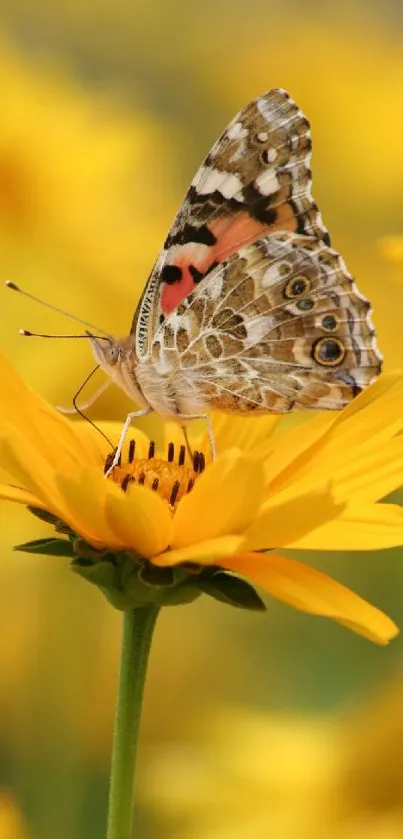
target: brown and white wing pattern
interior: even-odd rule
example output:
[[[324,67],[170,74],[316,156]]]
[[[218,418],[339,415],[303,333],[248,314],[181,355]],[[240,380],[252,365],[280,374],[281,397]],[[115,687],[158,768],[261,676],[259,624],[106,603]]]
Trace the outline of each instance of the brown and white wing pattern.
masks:
[[[152,339],[150,350],[153,365],[162,371],[172,370],[172,387],[175,391],[175,368],[179,370],[189,388],[204,406],[232,412],[282,412],[307,408],[340,409],[380,373],[381,357],[377,349],[370,317],[370,304],[359,292],[339,255],[314,237],[286,232],[272,234],[245,246],[214,268],[200,284],[165,320]]]
[[[133,320],[131,332],[135,337],[135,349],[139,359],[147,356],[152,338],[164,318],[178,306],[217,265],[255,240],[278,231],[286,231],[313,236],[327,246],[331,243],[317,207],[311,196],[311,180],[310,163],[311,141],[309,122],[291,98],[284,90],[271,90],[248,104],[232,121],[215,144],[199,169],[186,195],[151,274]]]

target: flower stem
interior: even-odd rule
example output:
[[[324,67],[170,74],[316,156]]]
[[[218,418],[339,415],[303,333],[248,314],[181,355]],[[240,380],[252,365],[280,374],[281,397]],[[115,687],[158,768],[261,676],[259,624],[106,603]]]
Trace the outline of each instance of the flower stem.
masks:
[[[151,642],[156,619],[159,611],[156,606],[149,606],[123,612],[123,631],[113,743],[110,785],[107,839],[132,839],[132,831],[134,782],[137,750],[144,686]]]

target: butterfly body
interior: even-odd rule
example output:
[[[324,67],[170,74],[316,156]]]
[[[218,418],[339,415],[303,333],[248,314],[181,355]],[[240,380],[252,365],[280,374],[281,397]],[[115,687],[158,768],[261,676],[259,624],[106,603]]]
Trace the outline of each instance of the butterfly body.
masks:
[[[95,354],[106,373],[136,402],[167,417],[180,419],[205,415],[211,408],[243,414],[288,411],[307,408],[340,409],[380,374],[381,362],[370,317],[370,304],[358,290],[340,255],[330,247],[330,238],[311,194],[310,152],[311,146],[309,123],[285,90],[272,90],[255,100],[240,112],[223,133],[196,174],[155,265],[138,306],[128,339],[92,340]]]

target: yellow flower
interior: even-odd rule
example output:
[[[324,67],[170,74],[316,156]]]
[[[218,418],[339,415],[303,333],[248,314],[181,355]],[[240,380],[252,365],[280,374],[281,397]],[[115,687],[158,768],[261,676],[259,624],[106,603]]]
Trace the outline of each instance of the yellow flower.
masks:
[[[28,839],[28,834],[23,823],[23,819],[17,806],[13,799],[8,794],[3,792],[0,797],[0,834],[3,839]]]
[[[103,473],[109,449],[105,439],[86,424],[72,422],[61,416],[23,383],[5,358],[0,356],[0,372],[3,396],[0,411],[2,465],[9,476],[0,489],[0,497],[37,508],[71,539],[76,552],[84,557],[80,569],[91,577],[97,557],[103,574],[100,588],[107,589],[117,568],[110,555],[123,555],[125,580],[138,568],[143,585],[160,589],[179,584],[193,590],[192,599],[203,591],[233,603],[230,582],[237,588],[238,574],[279,599],[305,612],[329,617],[383,645],[398,633],[393,621],[349,590],[312,567],[278,552],[285,550],[363,550],[389,548],[403,543],[403,511],[395,504],[375,503],[402,483],[403,465],[403,390],[398,373],[384,376],[340,413],[318,415],[303,424],[278,432],[278,417],[242,418],[213,416],[213,424],[218,453],[217,461],[210,463],[206,433],[190,442],[196,453],[193,462],[182,446],[177,427],[167,423],[166,432],[171,443],[169,454],[157,455],[145,435],[136,429],[133,434],[136,448],[126,446],[123,462],[108,480]],[[120,428],[108,423],[102,429],[117,440]]]
[[[401,267],[403,267],[403,235],[396,235],[394,236],[387,236],[383,237],[379,240],[379,244],[381,251],[388,261]]]

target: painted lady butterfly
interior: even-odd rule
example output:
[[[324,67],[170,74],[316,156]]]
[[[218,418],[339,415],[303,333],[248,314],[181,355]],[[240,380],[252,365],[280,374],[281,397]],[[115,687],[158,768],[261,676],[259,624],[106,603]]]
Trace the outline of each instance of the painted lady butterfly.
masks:
[[[380,374],[381,362],[370,317],[370,304],[358,290],[340,255],[330,247],[330,239],[311,194],[310,152],[311,142],[309,123],[287,92],[273,89],[250,103],[236,116],[216,142],[194,178],[153,269],[135,314],[128,339],[91,338],[95,357],[105,372],[143,409],[129,415],[122,434],[121,444],[132,417],[154,410],[163,416],[182,420],[205,416],[211,408],[244,414],[287,411],[310,408],[340,409]]]

